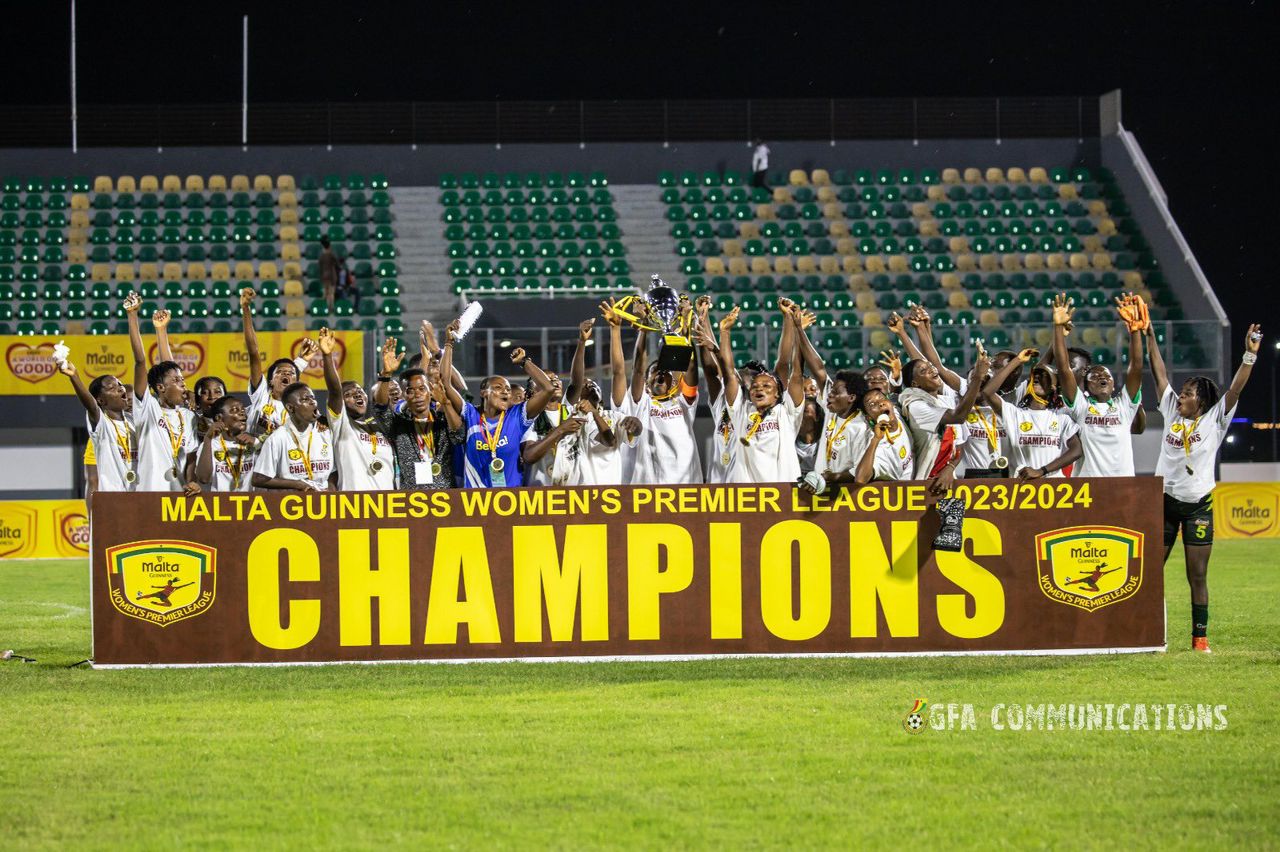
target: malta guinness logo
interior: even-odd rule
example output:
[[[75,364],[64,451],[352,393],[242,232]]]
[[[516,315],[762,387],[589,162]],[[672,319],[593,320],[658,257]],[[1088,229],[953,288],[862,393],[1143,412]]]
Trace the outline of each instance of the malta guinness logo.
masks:
[[[16,501],[0,504],[0,557],[22,557],[34,550],[37,518],[35,510]]]
[[[107,549],[108,591],[113,606],[124,615],[162,626],[193,617],[209,609],[214,600],[216,549],[204,545],[177,540],[151,540],[120,545]]]
[[[1215,496],[1215,508],[1218,508],[1217,517],[1223,519],[1231,531],[1241,536],[1252,537],[1273,533],[1275,525],[1280,514],[1280,495],[1263,493],[1252,496],[1229,492],[1220,499]]]
[[[88,555],[89,550],[90,530],[88,520],[85,514],[78,509],[59,508],[54,511],[54,521],[60,535],[62,546],[59,550],[70,555]]]
[[[1088,611],[1093,611],[1133,596],[1142,584],[1144,534],[1125,528],[1101,526],[1082,526],[1054,530],[1036,535],[1036,549],[1039,575],[1038,583],[1043,593],[1052,600]]]

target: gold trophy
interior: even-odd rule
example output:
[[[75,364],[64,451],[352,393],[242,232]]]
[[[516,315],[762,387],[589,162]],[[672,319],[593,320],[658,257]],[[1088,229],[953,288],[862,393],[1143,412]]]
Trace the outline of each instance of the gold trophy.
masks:
[[[655,273],[651,278],[649,290],[643,295],[626,296],[613,305],[614,312],[636,328],[662,334],[662,342],[656,364],[660,369],[678,372],[683,372],[688,369],[693,353],[693,345],[689,337],[689,330],[692,314],[682,315],[679,295]],[[640,300],[648,306],[647,316],[642,318],[628,311],[629,307]]]

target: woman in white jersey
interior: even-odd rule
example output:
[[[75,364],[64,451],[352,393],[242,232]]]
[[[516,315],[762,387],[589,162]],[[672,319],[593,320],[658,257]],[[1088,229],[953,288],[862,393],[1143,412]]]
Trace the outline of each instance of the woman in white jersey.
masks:
[[[114,492],[134,490],[136,479],[134,468],[134,440],[133,427],[126,415],[128,407],[128,389],[113,376],[107,375],[94,378],[86,389],[74,366],[68,359],[59,366],[60,372],[69,378],[75,393],[85,410],[97,472],[96,490]]]
[[[131,348],[134,358],[134,402],[132,414],[137,450],[136,491],[183,491],[189,494],[199,493],[201,489],[194,477],[194,455],[198,445],[195,433],[195,415],[184,403],[185,389],[181,369],[175,361],[161,361],[148,369],[139,323],[138,312],[142,303],[138,293],[130,293],[123,305],[127,315]]]
[[[976,401],[982,380],[986,377],[989,364],[985,352],[979,343],[975,373],[976,381],[970,384],[962,396],[958,396],[943,381],[936,367],[926,360],[916,358],[908,362],[903,374],[904,388],[899,397],[902,413],[909,428],[916,460],[915,479],[931,479],[941,474],[950,463],[962,459],[962,446],[968,433],[962,428]]]
[[[247,431],[248,414],[245,405],[235,397],[224,396],[216,400],[208,410],[208,425],[203,435],[196,465],[196,477],[205,489],[216,492],[252,491],[251,475],[258,448],[258,440]]]
[[[1081,446],[1077,427],[1060,405],[1055,374],[1051,368],[1038,363],[1031,371],[1031,377],[1021,404],[1015,405],[1002,399],[998,391],[1014,371],[1035,360],[1040,353],[1034,349],[1024,349],[989,380],[982,389],[983,395],[995,414],[1004,421],[1010,443],[1009,469],[1023,479],[1064,476],[1061,470],[1081,457]]]
[[[698,400],[698,359],[691,357],[688,367],[681,373],[666,370],[656,363],[648,367],[647,331],[638,329],[627,412],[639,420],[643,429],[636,447],[631,484],[675,484],[700,483],[704,480],[694,432],[694,422]]]
[[[256,294],[250,287],[239,291],[244,339],[249,366],[249,429],[256,437],[269,434],[286,421],[286,413],[283,398],[283,390],[301,379],[311,356],[316,352],[316,343],[308,337],[303,341],[298,356],[292,360],[286,358],[276,359],[263,373],[261,352],[259,348],[253,320],[252,307]]]
[[[544,371],[551,384],[551,395],[545,408],[521,438],[520,460],[524,471],[524,484],[528,486],[546,486],[552,484],[552,469],[555,463],[558,444],[566,435],[576,433],[582,424],[581,420],[574,419],[570,404],[566,404],[566,389],[559,375],[552,371]],[[530,397],[535,390],[531,378],[525,385],[525,398]]]
[[[346,491],[390,490],[396,487],[395,467],[396,457],[392,441],[379,421],[370,415],[368,397],[359,382],[341,380],[333,354],[336,348],[336,339],[326,326],[318,332],[317,343],[322,355],[327,391],[327,407],[330,413],[329,423],[335,447],[335,461],[338,474],[338,489]]]
[[[1091,364],[1082,369],[1083,384],[1078,383],[1074,370],[1065,370],[1060,373],[1065,410],[1078,426],[1083,455],[1080,463],[1073,468],[1072,477],[1089,477],[1134,476],[1134,466],[1131,430],[1136,411],[1140,408],[1143,359],[1142,330],[1140,323],[1129,324],[1129,355],[1124,386],[1118,389],[1110,370],[1102,364]],[[1074,312],[1072,302],[1063,294],[1055,297],[1053,310],[1055,362],[1066,365],[1070,360],[1066,345],[1066,332]],[[1130,294],[1117,302],[1122,311],[1132,310],[1134,296]]]
[[[837,372],[825,395],[826,415],[817,443],[814,469],[800,480],[800,487],[810,493],[823,493],[832,485],[854,483],[856,470],[873,435],[861,407],[862,400],[869,390],[862,375],[850,369]]]
[[[889,398],[881,390],[869,390],[862,398],[863,416],[875,426],[854,471],[854,479],[859,485],[874,481],[898,481],[913,479],[916,463],[912,439]]]
[[[1154,332],[1148,327],[1148,349],[1164,422],[1156,473],[1164,482],[1164,541],[1166,562],[1181,530],[1191,595],[1193,651],[1210,652],[1207,639],[1208,607],[1207,573],[1213,538],[1212,492],[1215,485],[1214,472],[1217,453],[1231,423],[1239,397],[1249,378],[1262,341],[1260,326],[1255,324],[1248,328],[1242,360],[1228,389],[1220,398],[1217,386],[1204,376],[1187,379],[1176,392],[1171,386]]]
[[[789,360],[785,383],[773,374],[758,374],[744,394],[736,372],[730,331],[736,323],[739,311],[736,306],[720,323],[720,365],[724,380],[724,392],[741,445],[735,481],[756,483],[794,482],[802,475],[796,449],[796,439],[803,415],[804,391],[799,352],[795,344],[797,325],[794,315],[781,305],[784,312],[781,341],[779,347],[780,357]]]
[[[319,406],[313,391],[300,381],[287,387],[281,397],[287,416],[286,422],[263,441],[253,468],[252,486],[259,489],[311,491],[330,489],[330,475],[333,471],[334,457],[332,434],[318,419]]]

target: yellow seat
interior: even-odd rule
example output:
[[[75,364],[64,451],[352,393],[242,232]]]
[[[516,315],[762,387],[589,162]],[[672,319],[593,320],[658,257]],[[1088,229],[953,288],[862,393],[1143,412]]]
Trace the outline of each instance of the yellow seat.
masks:
[[[204,280],[206,277],[206,266],[201,262],[188,262],[186,273],[188,280]]]
[[[1117,227],[1113,219],[1105,218],[1098,223],[1098,234],[1102,236],[1108,237],[1116,235],[1117,231]]]
[[[305,315],[305,304],[299,299],[292,299],[285,302],[284,309],[286,316],[293,317],[300,317]],[[291,282],[297,284],[300,282]]]
[[[1028,178],[1031,183],[1046,183],[1050,181],[1045,167],[1032,167],[1028,173]]]
[[[922,236],[932,237],[940,235],[940,228],[938,222],[932,219],[927,219],[920,222],[919,229]]]
[[[170,262],[164,264],[162,268],[162,276],[165,281],[179,281],[183,279],[183,274],[181,264],[176,262]]]
[[[774,259],[774,272],[780,275],[787,274],[795,274],[796,270],[790,257],[781,256]]]
[[[1027,270],[1042,270],[1046,267],[1044,257],[1037,253],[1029,253],[1024,258],[1024,265]]]
[[[788,258],[779,258],[779,261],[788,261],[788,264],[794,262],[795,272],[799,274],[816,274],[818,268],[814,257],[807,255],[795,257],[794,261]],[[788,274],[787,270],[775,263],[775,271],[780,274]]]
[[[1007,272],[1015,272],[1022,269],[1022,261],[1021,257],[1015,254],[1003,255],[1000,262],[1001,269]]]
[[[773,271],[769,257],[756,256],[751,259],[750,266],[752,274],[769,274]]]
[[[296,186],[295,181],[292,175],[285,174],[277,177],[276,182],[277,188],[282,191],[292,191],[296,190]]]
[[[954,168],[944,168],[942,172],[941,179],[944,184],[952,184],[959,183],[961,179],[959,171]]]
[[[811,174],[811,181],[814,186],[825,187],[831,185],[831,179],[829,173],[824,169],[815,169]]]
[[[903,274],[910,271],[910,265],[906,256],[902,255],[892,255],[889,257],[888,268],[890,272],[898,274]]]
[[[114,274],[117,281],[126,282],[133,282],[135,270],[132,264],[119,264],[115,267]]]
[[[881,314],[878,310],[870,310],[863,313],[862,318],[862,323],[864,327],[883,327],[883,320]]]
[[[110,264],[104,263],[96,263],[91,266],[90,273],[91,280],[95,282],[103,282],[110,281],[112,276],[112,269]]]
[[[948,272],[942,274],[939,279],[940,285],[943,289],[951,290],[959,288],[963,285],[960,278],[955,272]]]
[[[1023,169],[1019,167],[1012,167],[1007,170],[1006,176],[1009,183],[1022,183],[1026,182],[1026,175]]]
[[[1101,237],[1095,234],[1087,235],[1081,238],[1081,242],[1085,252],[1090,253],[1101,251],[1103,247],[1104,243]]]
[[[294,191],[282,191],[278,197],[278,205],[282,208],[296,208],[298,203]]]
[[[817,193],[818,202],[824,205],[837,202],[838,197],[833,187],[827,185],[819,187]]]
[[[749,221],[741,223],[740,232],[740,236],[743,240],[756,239],[760,238],[760,229],[758,224]]]
[[[300,262],[296,260],[284,263],[282,275],[285,279],[302,279],[302,271]]]
[[[990,254],[984,254],[979,257],[979,269],[986,272],[993,272],[999,270],[1000,264],[997,256]]]
[[[299,261],[301,257],[300,249],[296,243],[286,243],[282,245],[280,255],[282,261]]]
[[[155,175],[145,175],[139,178],[138,185],[139,191],[145,193],[154,193],[159,191],[159,182]]]
[[[290,279],[285,281],[283,288],[283,295],[288,298],[301,298],[304,292],[303,286],[300,280]]]
[[[842,219],[838,219],[831,222],[829,229],[830,236],[837,239],[849,235],[849,227],[847,222]]]
[[[1112,259],[1110,254],[1106,252],[1096,252],[1091,257],[1091,264],[1094,269],[1103,270],[1108,270],[1112,268]]]
[[[71,264],[78,264],[83,265],[87,263],[87,250],[82,246],[69,248],[67,254],[67,262]]]
[[[138,276],[140,280],[147,281],[153,281],[159,278],[159,273],[157,264],[152,262],[139,263],[138,272]]]
[[[296,208],[283,208],[280,212],[280,221],[282,225],[292,225],[296,226],[299,222],[299,216]]]
[[[213,280],[218,281],[228,281],[231,277],[230,266],[225,262],[216,262],[211,265],[211,275]]]
[[[724,241],[723,248],[724,255],[731,257],[742,256],[744,252],[741,242],[735,239],[730,239]]]
[[[789,184],[793,186],[807,186],[809,182],[808,176],[804,170],[800,169],[792,169],[789,174]]]
[[[93,191],[96,193],[111,193],[113,190],[113,180],[108,176],[98,176],[94,178]]]
[[[887,272],[883,259],[879,256],[875,255],[865,256],[864,263],[865,269],[868,273],[875,274]]]
[[[911,213],[913,218],[922,220],[932,218],[932,209],[926,202],[914,202],[911,207]]]
[[[926,196],[929,201],[938,202],[946,200],[946,191],[943,186],[936,184],[930,184],[926,191]]]
[[[772,204],[765,203],[757,205],[756,212],[756,218],[762,220],[772,220],[776,218],[775,212]]]
[[[125,175],[119,177],[116,181],[116,191],[122,193],[133,193],[137,192],[137,187],[135,179],[131,176]]]
[[[948,243],[950,252],[958,254],[969,251],[969,244],[966,237],[957,235],[950,238]]]
[[[268,192],[272,191],[274,187],[272,178],[267,175],[255,175],[252,183],[254,192]]]
[[[1053,338],[1053,330],[1045,328],[1039,328],[1034,331],[1034,341],[1036,346],[1040,348],[1043,353],[1052,344]]]
[[[67,242],[71,245],[78,246],[82,246],[86,245],[88,240],[87,233],[87,229],[83,227],[69,229],[67,233]],[[76,261],[68,261],[73,263]]]
[[[1067,268],[1067,261],[1066,256],[1060,253],[1053,253],[1046,256],[1046,265],[1051,270],[1062,270]]]
[[[85,322],[82,320],[70,320],[65,323],[65,333],[68,335],[82,335],[86,333]]]
[[[955,289],[950,292],[948,298],[948,304],[951,309],[956,310],[962,310],[970,308],[970,301],[967,293],[961,289]]]
[[[252,280],[255,276],[255,271],[252,263],[247,261],[241,261],[234,264],[234,274],[237,279],[242,280]]]
[[[198,175],[188,175],[185,179],[184,185],[187,192],[203,192],[205,188],[204,180],[202,176]]]
[[[1076,187],[1072,184],[1063,184],[1059,186],[1058,194],[1060,198],[1064,200],[1075,200],[1079,197]]]
[[[723,260],[717,257],[712,257],[707,259],[705,266],[706,273],[709,275],[724,275],[726,270]]]
[[[877,327],[872,330],[869,335],[868,340],[872,349],[877,351],[881,351],[891,346],[894,341],[889,331]]]
[[[1123,286],[1126,291],[1137,291],[1143,287],[1142,274],[1135,270],[1131,270],[1124,273],[1122,277],[1122,282]]]
[[[1104,217],[1108,214],[1105,202],[1100,199],[1095,199],[1087,202],[1087,209],[1090,216],[1095,217]]]
[[[775,187],[772,193],[772,199],[775,204],[787,204],[792,203],[793,199],[789,188],[784,186]]]
[[[180,192],[182,189],[182,184],[179,176],[170,174],[163,177],[161,183],[162,190],[167,193],[170,192]]]
[[[233,192],[245,191],[249,191],[250,187],[250,182],[248,176],[244,175],[233,175],[230,182],[230,187]]]
[[[1104,345],[1105,341],[1099,329],[1093,325],[1083,328],[1081,340],[1089,347],[1098,347]]]
[[[843,219],[843,213],[838,203],[834,201],[829,201],[822,206],[822,214],[824,219],[835,221]]]
[[[866,292],[870,292],[871,289],[865,275],[861,273],[856,273],[849,276],[849,286],[850,290],[856,293]]]
[[[736,258],[730,258],[728,266],[729,274],[736,276],[741,276],[749,274],[749,267],[744,257],[738,257]]]
[[[258,277],[264,280],[274,280],[280,277],[276,263],[272,261],[265,261],[260,263],[257,271]],[[239,272],[239,266],[237,266],[237,272]]]
[[[285,330],[292,332],[300,332],[306,330],[305,322],[304,319],[298,318],[288,318],[285,323]]]
[[[957,255],[955,261],[957,269],[963,272],[971,272],[977,270],[977,261],[976,256],[967,252]]]
[[[982,174],[980,170],[973,167],[965,168],[964,175],[964,182],[974,184],[982,182]]]
[[[820,256],[818,266],[821,273],[827,275],[833,275],[841,273],[839,262],[834,255]]]
[[[228,189],[228,183],[225,175],[216,174],[209,176],[208,183],[208,187],[210,191],[215,191],[226,192]]]
[[[865,312],[875,310],[876,306],[876,298],[874,293],[869,291],[858,291],[855,296],[855,306],[857,310]]]
[[[1072,253],[1069,257],[1069,264],[1071,269],[1078,270],[1088,269],[1089,265],[1088,257],[1083,253]]]
[[[990,167],[986,170],[985,179],[987,183],[997,184],[1004,183],[1004,173],[999,167]]]
[[[280,242],[287,243],[297,242],[299,238],[298,232],[296,226],[292,225],[283,225],[280,230]]]
[[[998,327],[1000,324],[1000,317],[999,312],[993,309],[987,309],[981,311],[978,318],[979,324],[985,327]]]
[[[847,254],[841,257],[841,267],[843,272],[848,273],[861,273],[863,266],[862,261],[860,256],[855,254]]]

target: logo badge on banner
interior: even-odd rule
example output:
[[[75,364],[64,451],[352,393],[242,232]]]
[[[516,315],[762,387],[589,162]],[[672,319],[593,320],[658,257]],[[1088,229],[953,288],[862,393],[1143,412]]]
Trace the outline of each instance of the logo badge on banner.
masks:
[[[29,555],[35,545],[37,520],[37,513],[35,509],[16,503],[6,502],[0,505],[0,558],[7,557],[14,558]]]
[[[1231,532],[1242,537],[1254,538],[1263,535],[1274,535],[1277,521],[1280,516],[1280,492],[1259,489],[1252,493],[1225,489],[1220,496],[1215,496],[1216,517],[1222,520]]]
[[[23,343],[16,343],[6,349],[6,362],[11,375],[23,381],[35,384],[50,378],[57,374],[57,367],[52,358],[54,343],[44,343],[34,346]]]
[[[84,556],[89,554],[90,529],[88,519],[81,507],[73,503],[71,506],[58,506],[53,511],[54,524],[58,532],[58,549],[68,556]]]
[[[206,356],[205,347],[199,342],[195,340],[176,340],[171,342],[170,348],[174,361],[179,364],[184,376],[191,377],[199,375],[204,365]],[[159,361],[157,344],[152,344],[149,350],[149,356],[152,364]]]
[[[1142,585],[1144,534],[1127,528],[1111,527],[1070,527],[1039,534],[1035,537],[1040,589],[1053,601],[1091,611],[1122,601],[1133,596]]]
[[[214,548],[192,542],[168,540],[152,540],[130,543],[109,548],[106,553],[109,596],[115,608],[125,615],[163,627],[175,622],[199,615],[211,607],[215,598],[216,552]]]

